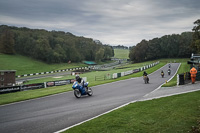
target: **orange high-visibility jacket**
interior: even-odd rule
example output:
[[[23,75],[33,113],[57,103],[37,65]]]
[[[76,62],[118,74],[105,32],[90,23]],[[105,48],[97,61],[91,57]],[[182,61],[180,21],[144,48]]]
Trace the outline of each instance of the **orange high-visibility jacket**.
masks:
[[[197,70],[193,67],[190,71],[191,76],[196,76]]]

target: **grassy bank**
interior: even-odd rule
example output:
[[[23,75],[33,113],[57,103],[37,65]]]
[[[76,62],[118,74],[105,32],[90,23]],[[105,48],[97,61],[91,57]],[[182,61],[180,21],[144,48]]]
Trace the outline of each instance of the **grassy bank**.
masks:
[[[115,53],[114,58],[125,59],[129,59],[129,50],[127,49],[114,49],[114,55]]]
[[[65,132],[68,133],[72,133],[79,132],[92,133],[96,132],[97,133],[136,133],[175,133],[179,132],[184,133],[191,131],[191,127],[197,125],[196,121],[199,120],[200,104],[200,98],[199,100],[200,91],[196,92],[169,97],[153,100],[133,103],[120,109],[114,111],[108,114],[102,116],[70,129]]]
[[[31,59],[31,58],[19,55],[11,55],[1,54],[0,52],[0,70],[17,70],[16,73],[16,75],[30,74],[33,73],[46,72],[50,71],[66,69],[70,68],[74,68],[78,67],[87,66],[87,65],[80,63],[74,63],[68,64],[69,63],[52,64],[47,64],[43,62],[41,62],[37,60]]]

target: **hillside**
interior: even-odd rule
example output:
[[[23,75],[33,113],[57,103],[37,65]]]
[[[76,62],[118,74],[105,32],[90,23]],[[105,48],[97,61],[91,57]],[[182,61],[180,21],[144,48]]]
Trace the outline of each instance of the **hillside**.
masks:
[[[45,72],[64,69],[70,68],[74,68],[79,67],[86,66],[85,64],[81,63],[70,63],[72,64],[64,63],[59,63],[49,64],[41,61],[35,60],[37,59],[32,59],[32,58],[20,55],[9,55],[0,53],[0,70],[17,70],[16,75],[30,74],[32,73]],[[123,58],[127,59],[128,57],[128,52],[130,51],[121,49],[117,49],[113,52],[115,52],[115,58],[119,58],[123,59]],[[98,62],[98,64],[103,64],[106,62]]]
[[[112,47],[108,45],[103,45],[100,41],[96,41],[91,38],[88,38],[76,36],[68,32],[58,31],[50,31],[38,29],[31,29],[23,27],[24,28],[13,27],[4,25],[0,25],[0,53],[9,54],[17,54],[26,56],[30,57],[34,59],[40,60],[47,63],[65,63],[70,61],[75,62],[80,62],[84,60],[96,61],[96,62],[109,59],[113,57],[114,53]]]
[[[129,49],[114,49],[114,58],[125,59],[129,59]]]
[[[40,72],[43,72],[57,70],[71,68],[83,66],[87,66],[85,64],[79,63],[70,63],[72,64],[65,63],[53,64],[49,64],[39,61],[38,61],[34,59],[19,55],[11,55],[1,54],[0,52],[0,70],[17,70],[16,75],[28,74]]]

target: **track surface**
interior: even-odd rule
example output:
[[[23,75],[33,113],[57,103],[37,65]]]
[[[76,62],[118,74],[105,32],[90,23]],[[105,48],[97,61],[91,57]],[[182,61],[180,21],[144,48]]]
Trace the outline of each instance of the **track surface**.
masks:
[[[142,77],[125,80],[107,84],[92,87],[94,94],[91,98],[87,96],[77,99],[74,97],[73,92],[68,92],[60,94],[42,98],[16,103],[8,105],[0,106],[0,132],[3,133],[17,132],[18,133],[39,133],[37,132],[49,133],[57,131],[65,128],[100,114],[124,104],[132,101],[141,99],[145,95],[151,92],[157,88],[172,76],[176,71],[179,65],[178,63],[172,63],[171,66],[171,71],[172,71],[170,76],[167,75],[168,65],[166,65],[160,69],[153,73],[149,75],[150,80],[150,84],[144,84]],[[165,78],[161,78],[160,73],[163,69],[165,73]]]

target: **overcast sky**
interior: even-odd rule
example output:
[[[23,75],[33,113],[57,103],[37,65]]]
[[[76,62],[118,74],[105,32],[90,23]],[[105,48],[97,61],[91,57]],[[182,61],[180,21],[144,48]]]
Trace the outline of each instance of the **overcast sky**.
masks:
[[[0,25],[5,25],[21,27],[26,27],[36,29],[43,29],[70,32],[77,36],[82,36],[99,40],[104,44],[117,45],[119,44],[127,46],[132,46],[137,44],[143,39],[147,40],[169,34],[179,34],[186,31],[191,31],[194,25],[193,22],[200,18],[200,0],[0,0]]]

